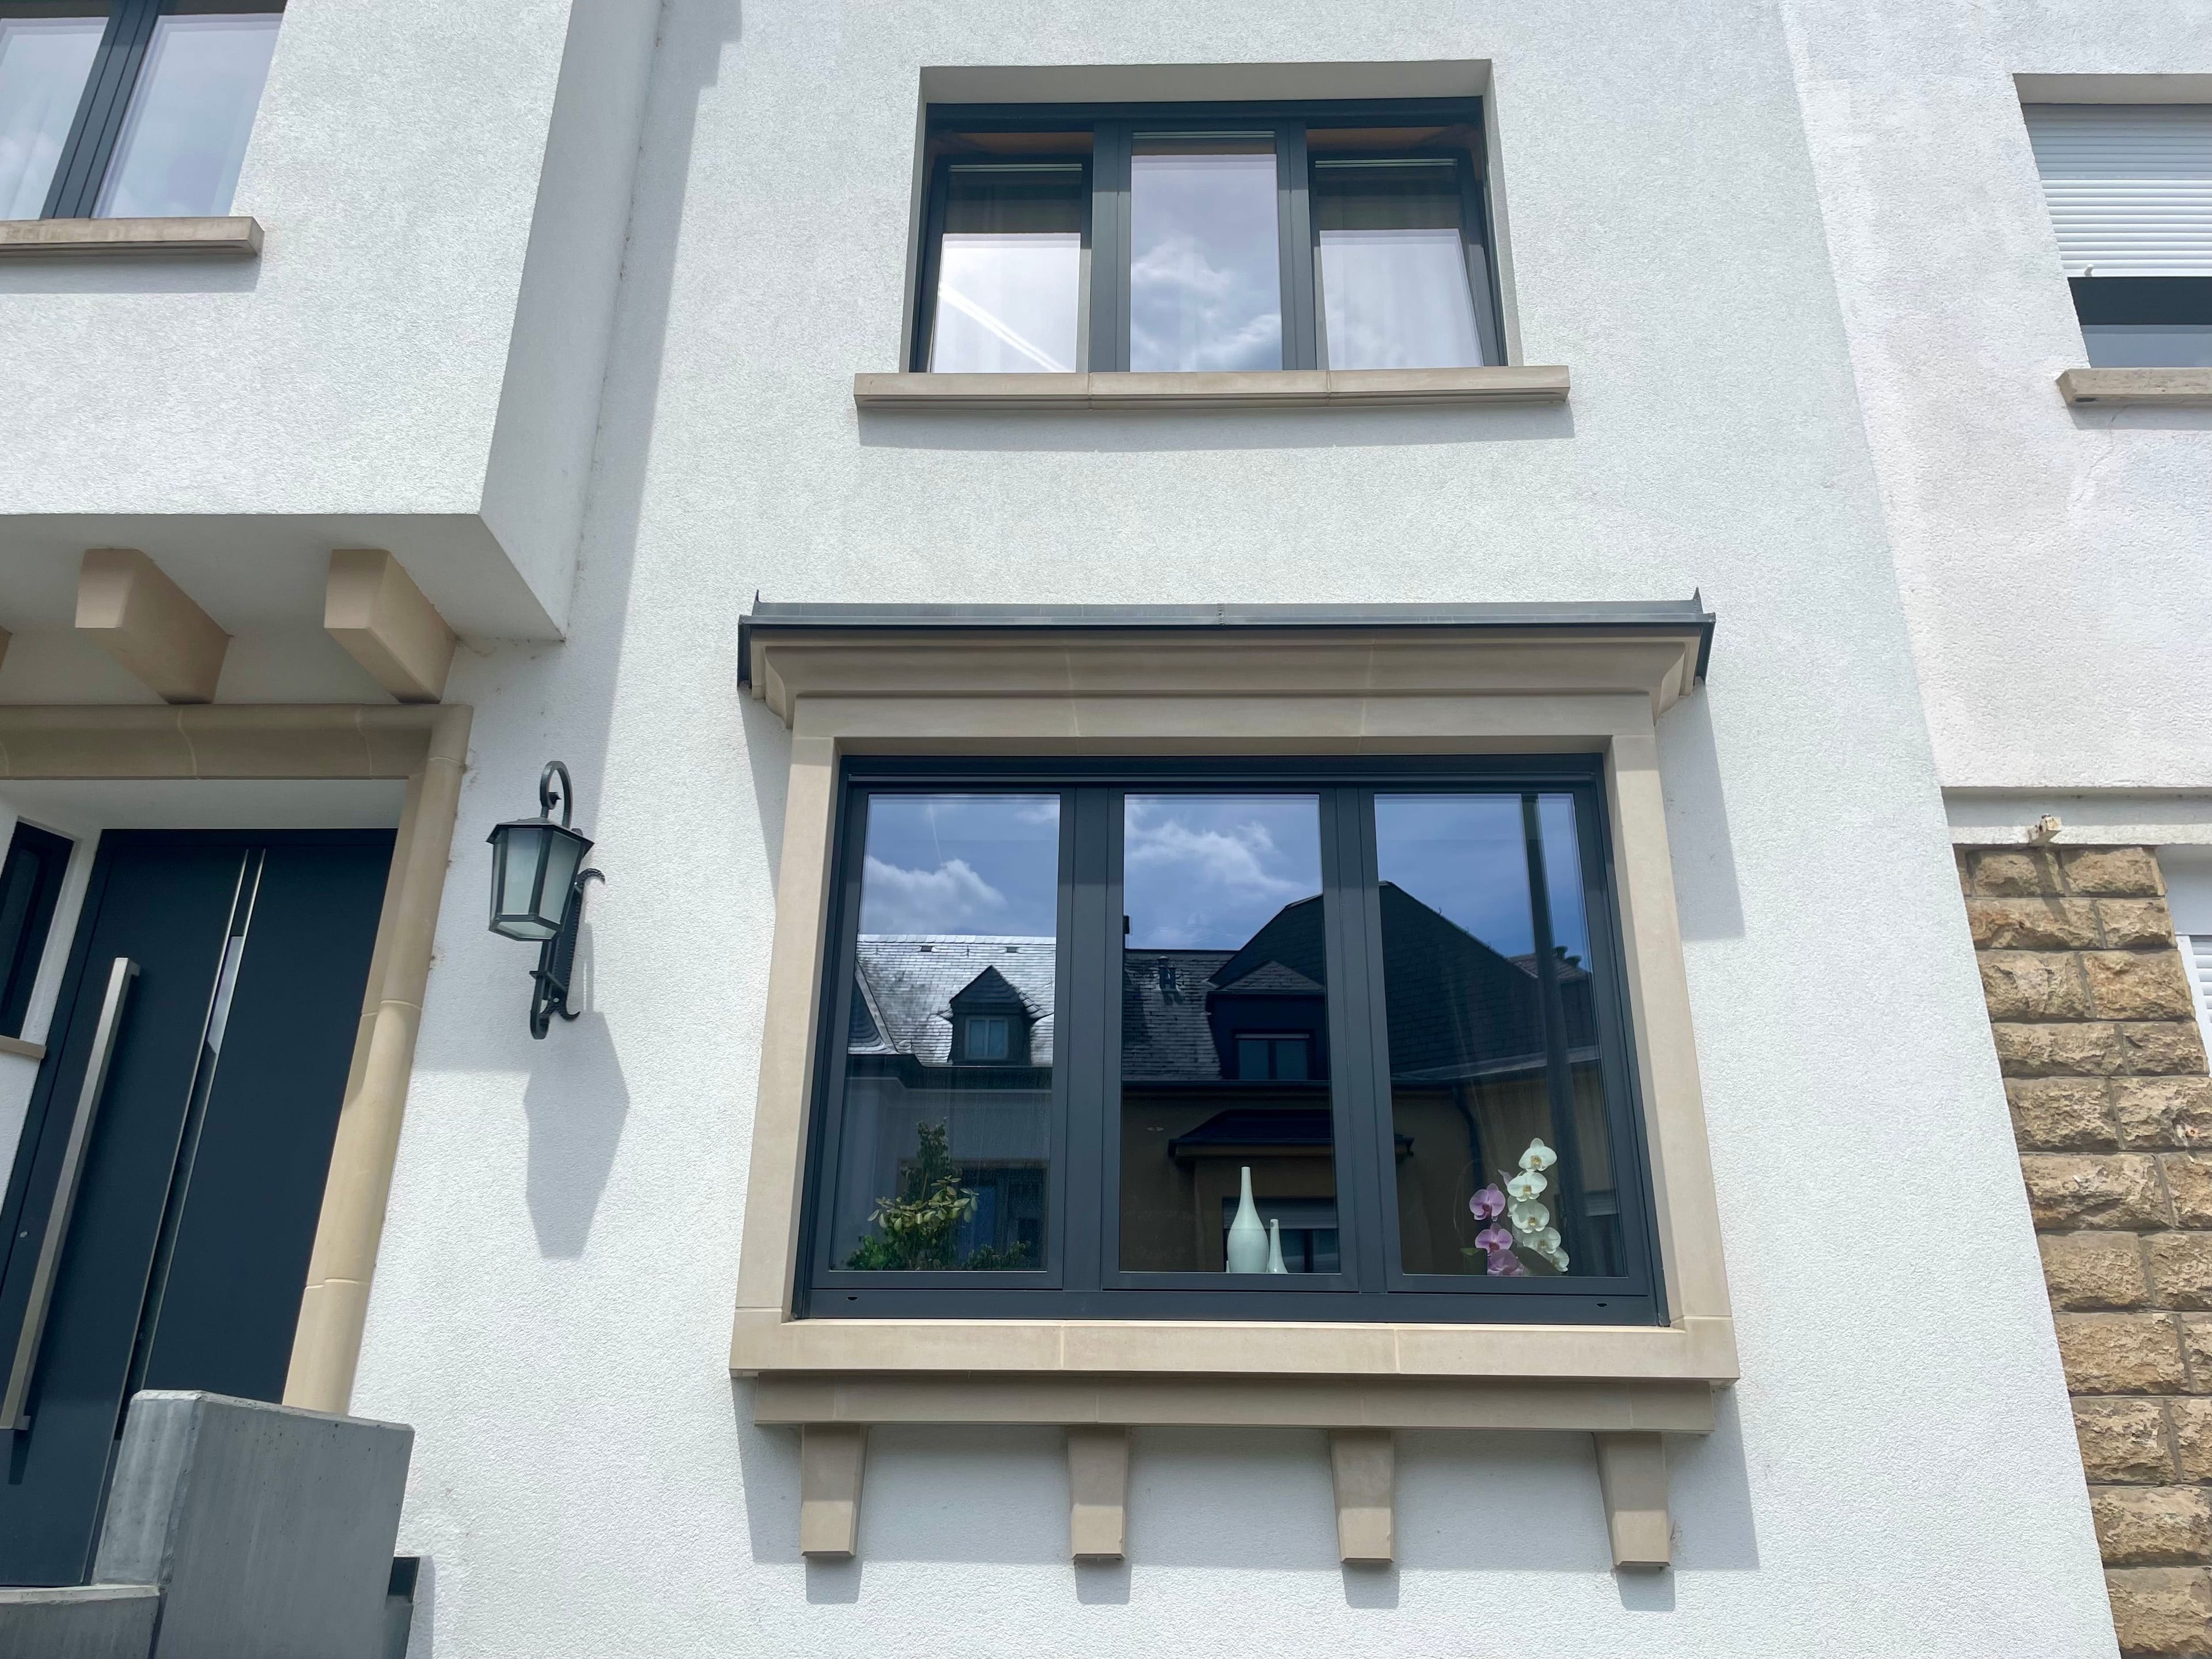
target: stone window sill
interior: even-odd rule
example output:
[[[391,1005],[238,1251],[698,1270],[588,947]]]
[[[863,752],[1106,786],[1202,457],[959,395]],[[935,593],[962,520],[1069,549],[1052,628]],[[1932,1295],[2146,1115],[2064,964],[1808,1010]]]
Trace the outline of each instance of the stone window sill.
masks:
[[[1340,1557],[1346,1564],[1384,1564],[1395,1559],[1395,1432],[1438,1429],[1590,1433],[1615,1567],[1649,1570],[1670,1564],[1671,1531],[1663,1436],[1712,1431],[1714,1390],[1738,1376],[1730,1319],[1688,1316],[1670,1328],[1263,1324],[1251,1322],[790,1321],[772,1308],[738,1312],[730,1358],[732,1373],[751,1378],[754,1422],[800,1431],[800,1549],[813,1559],[848,1559],[854,1553],[869,1430],[897,1424],[1026,1425],[1065,1429],[1070,1480],[1069,1551],[1075,1560],[1118,1560],[1125,1551],[1129,1435],[1135,1427],[1290,1427],[1323,1430],[1328,1437]]]
[[[11,1055],[34,1061],[42,1061],[46,1052],[44,1045],[14,1036],[0,1036],[0,1054]]]
[[[2068,369],[2057,377],[2059,389],[2069,404],[2130,404],[2148,406],[2187,407],[2212,406],[2212,368],[2184,367],[2180,368],[2096,368]]]
[[[251,258],[258,256],[263,245],[263,228],[251,216],[82,219],[0,220],[0,257],[36,257],[208,254]]]
[[[861,374],[854,378],[854,404],[868,410],[1018,411],[1389,407],[1494,404],[1560,404],[1569,398],[1569,369],[1561,366],[1516,366],[1448,369],[1290,371],[1229,373],[972,374]]]

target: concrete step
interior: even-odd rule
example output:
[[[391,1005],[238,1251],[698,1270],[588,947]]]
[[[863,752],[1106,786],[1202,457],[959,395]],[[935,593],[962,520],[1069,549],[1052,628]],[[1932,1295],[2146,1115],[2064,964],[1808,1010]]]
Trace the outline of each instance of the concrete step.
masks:
[[[148,1659],[155,1632],[161,1592],[151,1584],[97,1584],[51,1588],[0,1588],[0,1656],[25,1659]]]

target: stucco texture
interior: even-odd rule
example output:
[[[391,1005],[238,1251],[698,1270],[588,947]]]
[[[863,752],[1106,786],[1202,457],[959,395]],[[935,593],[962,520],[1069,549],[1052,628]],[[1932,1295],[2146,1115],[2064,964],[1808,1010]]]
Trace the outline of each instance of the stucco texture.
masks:
[[[650,94],[568,643],[463,652],[448,696],[477,705],[473,757],[354,1408],[417,1430],[403,1547],[430,1557],[417,1652],[446,1656],[1021,1653],[2094,1656],[2113,1651],[2096,1546],[1967,932],[1783,19],[1765,3],[1254,5],[1248,0],[1133,0],[1107,9],[668,0]],[[1721,618],[1711,683],[1662,721],[1675,870],[1744,1372],[1711,1437],[1672,1447],[1676,1566],[1661,1577],[1612,1575],[1587,1437],[1407,1435],[1401,1451],[1396,1569],[1340,1569],[1318,1434],[1140,1433],[1125,1568],[1067,1565],[1064,1461],[1051,1432],[884,1431],[871,1457],[856,1564],[809,1566],[796,1553],[796,1437],[756,1429],[725,1368],[773,905],[787,740],[775,718],[734,690],[736,618],[754,594],[806,600],[1343,601],[1678,599],[1698,586]],[[920,68],[933,64],[1492,58],[1522,357],[1572,367],[1573,402],[1559,409],[1001,417],[856,416],[849,376],[896,366]],[[483,930],[483,830],[528,805],[539,763],[568,761],[599,865],[580,959],[588,1013],[536,1045],[523,1032],[526,952]]]

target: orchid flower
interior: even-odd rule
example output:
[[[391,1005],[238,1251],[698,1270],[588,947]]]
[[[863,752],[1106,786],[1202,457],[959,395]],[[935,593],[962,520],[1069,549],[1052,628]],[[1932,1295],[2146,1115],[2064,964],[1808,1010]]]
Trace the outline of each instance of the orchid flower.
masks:
[[[1557,1153],[1538,1139],[1534,1139],[1520,1158],[1518,1166],[1524,1170],[1540,1171],[1550,1169],[1557,1161]]]
[[[1474,1243],[1485,1251],[1493,1253],[1510,1249],[1514,1242],[1513,1235],[1503,1227],[1493,1225],[1478,1232]]]
[[[1502,1214],[1506,1207],[1505,1195],[1494,1184],[1480,1190],[1470,1198],[1468,1207],[1477,1219],[1487,1219]]]
[[[1549,1183],[1541,1174],[1531,1170],[1523,1171],[1507,1182],[1505,1190],[1516,1200],[1531,1200],[1547,1189]]]
[[[1519,1241],[1523,1245],[1547,1256],[1558,1252],[1562,1239],[1557,1228],[1547,1225],[1540,1230],[1532,1230]]]
[[[1539,1231],[1549,1226],[1552,1218],[1550,1211],[1542,1204],[1532,1201],[1518,1201],[1510,1206],[1509,1218],[1513,1229],[1522,1233]]]
[[[1511,1277],[1528,1276],[1527,1267],[1509,1250],[1492,1252],[1488,1258],[1487,1271],[1488,1276]]]

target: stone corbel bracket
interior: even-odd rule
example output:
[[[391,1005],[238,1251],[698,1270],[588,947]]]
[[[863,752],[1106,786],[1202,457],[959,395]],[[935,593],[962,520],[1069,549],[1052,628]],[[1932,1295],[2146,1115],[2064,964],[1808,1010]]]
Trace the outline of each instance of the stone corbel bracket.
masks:
[[[1666,1569],[1671,1563],[1671,1534],[1663,1432],[1709,1432],[1712,1420],[1710,1388],[1681,1384],[1610,1397],[1571,1387],[1538,1392],[1482,1387],[1361,1391],[1357,1412],[1331,1411],[1326,1396],[1273,1403],[1301,1410],[1209,1409],[1206,1389],[1158,1390],[1108,1380],[1085,1391],[1091,1403],[1115,1420],[1082,1421],[1040,1396],[1033,1411],[1008,1413],[1008,1400],[978,1399],[976,1419],[1006,1423],[1020,1418],[1066,1428],[1069,1478],[1069,1555],[1077,1563],[1118,1561],[1127,1555],[1127,1490],[1133,1426],[1322,1426],[1328,1433],[1340,1561],[1347,1565],[1384,1566],[1395,1561],[1395,1504],[1396,1433],[1400,1428],[1562,1429],[1613,1418],[1620,1427],[1589,1427],[1613,1567],[1625,1571]],[[876,1424],[955,1421],[936,1389],[842,1389],[830,1381],[778,1378],[758,1382],[754,1419],[762,1425],[794,1425],[801,1430],[800,1553],[812,1559],[845,1559],[856,1556],[868,1431]],[[985,1380],[973,1377],[938,1383],[996,1394]]]

